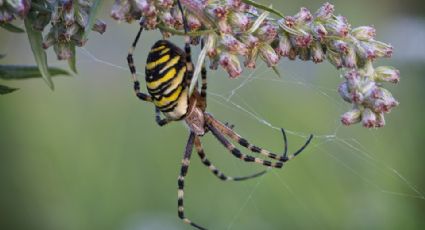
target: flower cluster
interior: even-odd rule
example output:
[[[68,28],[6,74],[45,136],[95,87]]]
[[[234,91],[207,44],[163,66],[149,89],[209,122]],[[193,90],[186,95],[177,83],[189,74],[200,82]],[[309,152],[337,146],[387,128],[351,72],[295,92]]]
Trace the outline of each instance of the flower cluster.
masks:
[[[82,46],[86,43],[86,39],[84,35],[89,22],[89,17],[92,3],[88,0],[78,0],[80,1],[67,0],[55,1],[49,0],[43,2],[47,8],[54,9],[50,12],[37,11],[37,16],[39,20],[35,20],[34,28],[42,31],[47,24],[51,21],[51,27],[43,42],[43,48],[47,49],[52,46],[59,60],[63,60],[70,59],[73,55],[73,46]],[[97,20],[91,30],[101,33],[105,32],[106,28],[106,24],[99,20]]]
[[[259,9],[242,0],[211,1],[203,0],[180,0],[186,11],[185,14],[188,22],[189,32],[206,31],[200,35],[190,36],[195,45],[199,40],[199,36],[203,36],[207,45],[207,55],[210,60],[210,68],[215,69],[220,66],[228,72],[229,76],[233,78],[239,76],[242,72],[240,59],[244,59],[243,64],[246,68],[255,68],[256,62],[259,56],[270,67],[274,66],[284,57],[293,60],[298,59],[306,61],[310,60],[317,63],[327,60],[338,69],[342,69],[346,80],[339,86],[339,91],[344,100],[353,104],[353,109],[342,116],[342,124],[350,125],[361,121],[365,127],[382,127],[385,123],[383,114],[389,111],[398,104],[389,91],[383,88],[383,82],[397,83],[399,79],[399,72],[391,67],[382,67],[374,68],[372,63],[375,59],[392,56],[392,47],[385,43],[375,40],[375,28],[368,26],[363,26],[352,29],[345,17],[334,15],[334,6],[328,3],[324,4],[314,13],[303,7],[295,16],[282,16],[276,19],[269,17],[264,13],[259,14]],[[181,30],[183,22],[181,13],[175,1],[169,0],[116,0],[111,13],[112,17],[118,20],[125,20],[129,22],[143,17],[145,21],[144,26],[148,29],[160,29],[166,36],[172,31]]]
[[[23,18],[27,15],[30,8],[30,0],[0,0],[0,23],[6,23],[10,22],[18,16],[19,18]]]
[[[49,47],[53,46],[59,60],[69,59],[74,55],[72,50],[74,46],[83,46],[86,41],[84,34],[89,23],[89,17],[92,4],[92,0],[80,0],[76,1],[70,0],[10,0],[0,0],[0,23],[7,23],[12,21],[17,16],[23,19],[30,18],[34,29],[42,32],[46,26],[50,23],[51,27],[42,44],[45,49]],[[93,26],[92,30],[102,33],[106,30],[106,24],[98,20]]]

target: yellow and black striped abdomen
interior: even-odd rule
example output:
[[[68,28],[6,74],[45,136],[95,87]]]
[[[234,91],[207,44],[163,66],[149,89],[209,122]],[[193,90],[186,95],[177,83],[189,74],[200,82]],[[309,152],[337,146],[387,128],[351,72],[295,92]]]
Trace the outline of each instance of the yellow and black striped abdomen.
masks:
[[[147,90],[152,97],[154,105],[167,117],[174,120],[180,119],[187,113],[188,101],[187,85],[185,80],[186,72],[185,53],[178,47],[166,40],[160,40],[154,44],[148,56],[145,70]]]

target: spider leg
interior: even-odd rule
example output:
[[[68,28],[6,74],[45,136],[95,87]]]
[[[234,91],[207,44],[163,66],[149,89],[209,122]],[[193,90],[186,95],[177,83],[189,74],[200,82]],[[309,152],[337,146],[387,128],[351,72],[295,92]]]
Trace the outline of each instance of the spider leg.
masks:
[[[212,124],[208,122],[207,121],[207,126],[212,133],[217,139],[223,145],[236,157],[244,161],[249,162],[253,162],[264,165],[265,166],[276,168],[282,168],[283,166],[283,161],[273,162],[266,160],[241,153],[239,149],[238,149],[224,137],[222,133]]]
[[[211,116],[212,115],[207,114],[205,115],[207,120],[221,132],[233,140],[237,142],[242,146],[250,150],[251,152],[258,153],[272,159],[277,160],[281,162],[285,162],[293,158],[303,151],[308,145],[311,141],[314,135],[310,135],[306,142],[305,142],[303,146],[294,153],[287,157],[288,144],[287,146],[287,137],[284,129],[281,129],[283,135],[284,143],[284,151],[282,155],[275,154],[265,149],[261,148],[249,143],[246,139],[242,137],[234,131],[229,126],[222,123]]]
[[[184,155],[180,172],[178,179],[178,214],[179,218],[183,220],[185,223],[189,224],[198,229],[204,230],[206,229],[202,227],[192,222],[192,221],[185,217],[184,212],[184,207],[183,203],[184,195],[184,183],[185,177],[187,174],[190,162],[190,159],[194,143],[195,135],[195,134],[191,132],[185,149]]]
[[[206,98],[207,96],[207,71],[205,66],[205,62],[202,63],[201,72],[201,77],[202,81],[201,90],[200,96],[201,95],[200,107],[205,111],[205,110],[207,106]],[[201,51],[204,47],[204,39],[202,39],[201,42]]]
[[[162,119],[160,115],[160,111],[156,106],[155,108],[155,118],[156,122],[159,126],[163,126],[169,123],[170,122],[172,121],[166,118]]]
[[[189,86],[193,75],[193,71],[194,69],[193,64],[191,58],[190,38],[188,35],[185,35],[185,47],[184,50],[185,50],[186,62],[186,70],[187,68],[186,77],[186,85]],[[177,0],[177,2],[179,9],[181,12],[183,21],[184,29],[185,34],[189,31],[189,29],[186,17],[185,17],[182,6],[179,0]]]
[[[199,137],[195,137],[195,141],[194,143],[198,154],[203,164],[208,167],[208,168],[215,176],[224,181],[241,181],[257,177],[262,175],[266,173],[266,170],[250,175],[242,177],[231,177],[227,176],[224,174],[219,170],[208,160],[204,151]]]
[[[151,96],[144,93],[140,92],[140,83],[137,79],[136,72],[136,68],[134,64],[133,55],[135,49],[141,34],[143,30],[143,27],[144,19],[141,19],[140,24],[140,28],[130,48],[128,53],[127,60],[130,71],[132,75],[132,79],[134,83],[133,87],[136,95],[139,99],[145,101],[152,102],[152,100]]]

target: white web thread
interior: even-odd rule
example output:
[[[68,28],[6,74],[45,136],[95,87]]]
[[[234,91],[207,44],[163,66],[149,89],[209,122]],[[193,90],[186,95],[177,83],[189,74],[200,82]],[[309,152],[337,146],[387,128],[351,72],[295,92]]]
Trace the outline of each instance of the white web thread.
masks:
[[[326,134],[315,135],[315,144],[309,146],[310,151],[317,149],[323,152],[336,162],[346,168],[347,170],[378,191],[389,195],[425,200],[425,195],[412,183],[397,170],[371,154],[364,149],[366,149],[356,138],[342,138],[338,137],[338,131],[342,125],[338,123],[333,132]],[[241,89],[245,86],[255,81],[270,81],[278,83],[302,85],[316,91],[323,96],[337,104],[341,109],[344,104],[324,91],[336,92],[336,89],[330,89],[314,85],[310,83],[302,81],[293,77],[286,71],[286,76],[295,80],[273,79],[267,79],[259,77],[255,77],[255,71],[243,79],[242,83],[232,90],[225,96],[219,93],[208,91],[208,100],[233,111],[240,113],[272,129],[280,131],[280,127],[274,125],[266,120],[247,103],[243,98],[238,95],[237,91]],[[389,173],[404,183],[413,193],[406,193],[388,190],[381,186],[377,183],[363,176],[355,169],[333,154],[328,151],[324,150],[321,146],[330,142],[334,142],[341,146],[346,148],[358,158],[367,164],[383,173]],[[263,178],[262,176],[250,190],[247,197],[241,207],[234,216],[226,229],[231,230],[242,211],[252,199],[256,189],[261,185]],[[88,57],[91,61],[127,72],[129,71],[127,67],[123,67],[103,60],[98,58],[86,49],[80,49],[84,55]],[[273,171],[274,175],[277,176],[280,182],[283,186],[294,198],[301,207],[306,207],[302,200],[298,198],[294,192],[287,183],[285,183],[281,175]],[[308,134],[285,129],[286,133],[303,138],[307,138]],[[237,96],[246,107],[239,105],[231,99]],[[302,208],[309,212],[308,208]]]

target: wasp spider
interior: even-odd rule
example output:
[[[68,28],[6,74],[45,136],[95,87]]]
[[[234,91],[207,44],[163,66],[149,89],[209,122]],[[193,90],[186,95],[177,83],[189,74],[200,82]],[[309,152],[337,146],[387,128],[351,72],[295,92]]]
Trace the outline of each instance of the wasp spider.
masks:
[[[142,18],[140,28],[129,52],[127,59],[134,83],[134,89],[136,96],[140,99],[154,104],[156,112],[156,121],[159,126],[163,126],[172,121],[184,121],[189,128],[189,136],[184,153],[180,173],[178,177],[178,216],[186,223],[198,229],[206,229],[185,217],[183,204],[184,190],[184,179],[187,174],[191,155],[194,146],[203,164],[208,167],[215,176],[224,181],[241,181],[262,175],[266,171],[243,177],[229,177],[218,170],[208,159],[201,144],[200,138],[209,131],[232,155],[246,162],[251,162],[274,168],[282,168],[284,163],[298,155],[310,142],[313,136],[311,135],[302,147],[291,155],[287,155],[287,143],[285,131],[282,129],[284,141],[284,151],[282,155],[275,154],[252,144],[232,130],[234,128],[217,120],[210,114],[206,112],[207,80],[207,74],[204,64],[201,71],[202,85],[199,93],[198,88],[189,96],[189,87],[193,74],[194,68],[191,58],[190,37],[185,35],[185,44],[184,51],[167,40],[159,40],[152,47],[148,56],[145,71],[145,77],[148,94],[142,93],[140,89],[140,84],[136,77],[136,70],[133,59],[133,53],[142,31],[144,22]],[[226,137],[231,139],[252,152],[260,154],[275,161],[266,160],[241,153]],[[186,34],[188,30],[186,18],[183,16],[184,30]],[[184,16],[181,4],[177,1],[178,7]],[[166,117],[161,119],[161,112]]]

